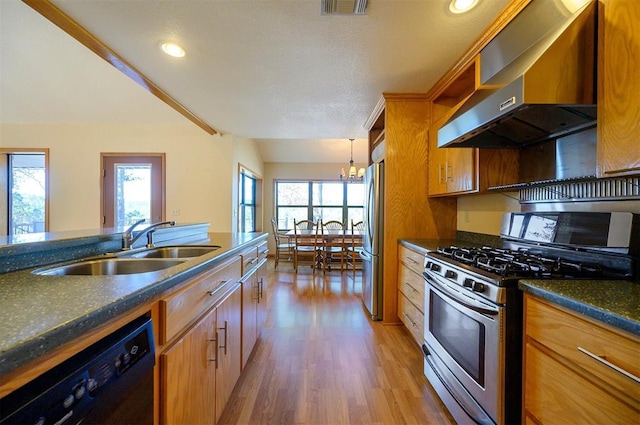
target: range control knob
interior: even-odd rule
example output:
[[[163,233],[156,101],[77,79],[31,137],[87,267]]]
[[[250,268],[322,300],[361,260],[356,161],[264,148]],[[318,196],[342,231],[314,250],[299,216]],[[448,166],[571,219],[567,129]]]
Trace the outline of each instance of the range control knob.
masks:
[[[445,276],[446,278],[455,279],[457,278],[457,273],[451,270],[447,270],[445,273]]]
[[[439,272],[441,270],[441,266],[437,264],[433,263],[432,262],[430,269],[433,271]]]
[[[472,288],[471,286],[472,291],[477,292],[484,292],[485,288],[485,285],[481,283],[477,282],[474,282]]]
[[[473,279],[469,278],[465,278],[463,282],[463,286],[468,288],[472,288],[475,282]]]
[[[69,394],[64,398],[62,403],[64,408],[67,409],[71,408],[73,406],[75,399],[74,395],[73,394]]]

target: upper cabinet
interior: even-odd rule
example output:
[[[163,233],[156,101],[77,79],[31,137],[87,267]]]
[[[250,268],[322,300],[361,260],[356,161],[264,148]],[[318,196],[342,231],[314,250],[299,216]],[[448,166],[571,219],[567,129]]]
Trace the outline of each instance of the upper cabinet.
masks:
[[[636,0],[600,0],[599,6],[598,67],[598,163],[597,167],[598,177],[607,177],[640,174],[640,97],[640,56],[637,52],[640,44],[640,3]]]

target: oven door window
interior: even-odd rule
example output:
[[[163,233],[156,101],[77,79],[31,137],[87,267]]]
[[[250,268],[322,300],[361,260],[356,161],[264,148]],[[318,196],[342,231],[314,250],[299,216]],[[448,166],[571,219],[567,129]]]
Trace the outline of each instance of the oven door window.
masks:
[[[449,304],[437,294],[431,291],[430,295],[429,322],[429,331],[443,347],[455,360],[480,386],[484,387],[484,378],[485,374],[484,367],[485,361],[484,357],[485,349],[485,325],[467,316]]]

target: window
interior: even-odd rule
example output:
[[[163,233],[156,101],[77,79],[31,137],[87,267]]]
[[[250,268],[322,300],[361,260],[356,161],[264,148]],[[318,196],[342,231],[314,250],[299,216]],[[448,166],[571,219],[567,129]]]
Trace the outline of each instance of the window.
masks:
[[[364,190],[364,184],[355,182],[290,181],[276,181],[275,186],[276,217],[278,224],[278,229],[283,230],[293,229],[293,222],[305,219],[317,221],[339,220],[349,227],[351,220],[355,222],[363,220]]]
[[[0,156],[0,167],[3,171],[0,180],[1,191],[0,196],[0,203],[3,212],[0,216],[0,222],[2,226],[1,235],[14,235],[26,233],[35,233],[47,231],[47,211],[48,207],[47,184],[47,150],[34,150],[18,151],[3,149]]]
[[[255,178],[246,170],[242,169],[240,176],[240,194],[239,198],[240,202],[240,216],[239,220],[240,232],[256,232],[256,193],[257,183]]]

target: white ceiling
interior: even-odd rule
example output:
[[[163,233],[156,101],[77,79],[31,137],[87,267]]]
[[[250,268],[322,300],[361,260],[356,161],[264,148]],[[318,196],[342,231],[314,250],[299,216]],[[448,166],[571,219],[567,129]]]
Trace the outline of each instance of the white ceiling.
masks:
[[[481,0],[477,8],[465,15],[452,15],[448,10],[449,0],[370,0],[365,16],[320,16],[320,0],[52,0],[62,10],[218,132],[256,139],[266,162],[345,162],[349,154],[348,138],[355,138],[354,155],[356,161],[365,162],[367,133],[363,126],[383,92],[427,92],[506,6],[510,0]],[[184,123],[188,121],[18,0],[0,0],[0,123],[75,123],[128,124]],[[158,47],[161,40],[178,41],[188,53],[180,60],[163,55]]]

